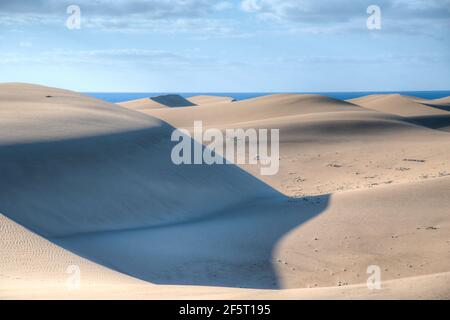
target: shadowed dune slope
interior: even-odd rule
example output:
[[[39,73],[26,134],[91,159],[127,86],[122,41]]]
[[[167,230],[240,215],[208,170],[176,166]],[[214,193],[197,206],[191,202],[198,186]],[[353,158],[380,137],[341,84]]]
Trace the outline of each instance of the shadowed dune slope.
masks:
[[[382,94],[378,95],[371,95],[360,98],[348,100],[348,101],[366,108],[372,109],[386,113],[394,114],[405,117],[421,116],[438,115],[445,114],[443,111],[430,107],[425,106],[421,103],[416,102],[416,99],[411,97],[402,96],[398,94]]]
[[[168,107],[175,108],[180,107],[184,107],[195,106],[195,104],[188,100],[178,95],[170,94],[172,95],[166,95],[154,97],[150,98],[150,99]]]
[[[376,190],[351,191],[335,195],[330,198],[323,196],[297,199],[286,202],[260,201],[230,209],[229,213],[189,223],[157,228],[76,236],[56,239],[57,243],[92,260],[153,283],[258,288],[290,288],[354,284],[365,282],[367,266],[376,265],[382,267],[384,280],[438,273],[449,271],[449,264],[447,236],[450,231],[450,222],[447,209],[450,204],[450,197],[446,191],[450,186],[450,177],[432,181],[383,187]],[[427,210],[433,206],[432,214],[427,214]]]
[[[349,100],[351,102],[364,107],[385,113],[389,113],[401,116],[413,122],[433,129],[437,129],[445,131],[450,131],[450,111],[448,103],[448,98],[433,100],[418,99],[413,97],[407,97],[396,94],[390,94],[386,95],[372,95],[360,98]]]
[[[436,108],[442,110],[450,112],[450,97],[443,97],[445,98],[430,100],[426,100],[418,101],[421,103],[428,106]]]
[[[383,281],[382,290],[369,290],[365,284],[322,288],[309,288],[282,290],[267,290],[196,286],[154,285],[116,272],[73,254],[27,230],[0,214],[0,225],[2,245],[0,249],[0,299],[186,299],[344,299],[450,299],[450,292],[447,287],[450,280],[450,272]],[[81,274],[81,287],[75,291],[68,286],[68,275],[67,271],[70,266],[76,266],[80,268]]]
[[[0,213],[3,245],[0,250],[0,297],[26,297],[28,293],[68,297],[61,272],[67,263],[79,264],[89,284],[78,292],[79,297],[160,298],[206,297],[239,298],[259,297],[264,298],[448,298],[448,275],[450,263],[448,254],[450,166],[450,134],[422,126],[409,118],[445,116],[444,111],[415,102],[411,116],[403,114],[405,105],[393,113],[372,108],[378,98],[370,97],[368,107],[315,95],[282,94],[236,102],[179,108],[133,110],[68,91],[25,84],[2,84],[0,90]],[[175,166],[170,159],[173,144],[170,140],[174,127],[191,128],[195,120],[202,120],[205,126],[220,128],[259,128],[280,130],[280,172],[274,176],[260,176],[260,165],[224,166]],[[382,272],[383,290],[373,293],[365,285],[369,265],[379,266]],[[413,99],[393,96],[393,105]],[[47,238],[61,247],[56,247],[23,227]],[[143,282],[104,268],[104,266],[148,282]]]
[[[351,191],[334,196],[328,203],[324,197],[292,200],[286,204],[262,201],[235,208],[226,214],[182,224],[145,229],[97,233],[52,239],[56,243],[79,255],[121,272],[158,284],[261,288],[295,288],[345,286],[365,282],[368,265],[376,265],[382,268],[383,288],[387,280],[413,277],[417,278],[429,274],[440,274],[448,271],[447,237],[450,227],[446,206],[450,205],[450,199],[445,190],[449,188],[450,178],[445,178],[432,181],[383,187],[376,190]],[[120,285],[138,289],[142,298],[165,287],[147,286],[68,253],[42,240],[0,216],[3,236],[0,263],[4,281],[0,287],[18,293],[12,289],[19,279],[24,286],[43,281],[49,286],[46,291],[66,293],[65,269],[69,265],[79,265],[83,275],[83,286],[97,291],[99,285],[107,290],[116,289]],[[267,296],[283,295],[287,298],[304,297],[299,291],[281,291]],[[423,292],[432,297],[442,297],[443,290],[436,285]],[[332,288],[323,288],[317,298],[333,294]],[[436,203],[443,204],[430,214],[423,214]],[[358,290],[360,297],[372,295],[362,287]],[[184,290],[180,287],[173,287],[173,295],[181,295]],[[134,295],[125,291],[117,297],[127,298]],[[235,297],[243,292],[222,290]],[[21,256],[27,258],[18,266],[14,265]],[[316,210],[323,212],[315,217]]]
[[[446,97],[445,97],[438,99],[428,100],[429,103],[439,105],[450,105],[450,96]]]
[[[128,101],[118,103],[120,106],[134,110],[148,110],[168,108],[175,108],[182,107],[195,106],[195,104],[188,100],[178,95],[165,95],[149,98],[145,98]]]
[[[153,226],[198,218],[237,204],[261,197],[280,197],[279,193],[239,168],[232,166],[175,166],[171,160],[171,152],[174,144],[170,141],[173,128],[152,117],[105,102],[101,103],[78,94],[49,88],[16,84],[1,85],[0,92],[8,92],[0,97],[0,115],[2,122],[0,129],[0,212],[27,227],[45,236],[59,236],[78,233]]]

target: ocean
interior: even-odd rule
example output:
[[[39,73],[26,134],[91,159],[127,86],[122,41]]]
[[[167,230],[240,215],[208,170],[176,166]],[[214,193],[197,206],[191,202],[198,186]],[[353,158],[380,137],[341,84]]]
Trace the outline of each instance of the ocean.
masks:
[[[209,95],[230,96],[237,100],[243,100],[278,93],[280,92],[269,93],[271,92],[261,93],[249,92],[245,93],[241,92],[222,92],[218,93],[210,92],[182,93],[173,92],[173,93],[148,92],[142,93],[109,92],[86,92],[87,95],[114,103],[119,102],[143,98],[147,98],[170,94],[177,94],[186,98],[198,95]],[[293,93],[314,94],[318,94],[342,100],[346,100],[360,97],[372,94],[391,94],[398,93],[404,95],[427,99],[437,99],[450,96],[450,91],[403,91],[379,92],[372,91],[374,92],[291,92]]]

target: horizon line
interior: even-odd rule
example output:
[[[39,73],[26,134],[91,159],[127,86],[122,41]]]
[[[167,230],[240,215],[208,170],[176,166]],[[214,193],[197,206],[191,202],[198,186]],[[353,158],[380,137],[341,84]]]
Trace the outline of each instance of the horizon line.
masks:
[[[305,91],[301,90],[295,91],[296,90],[290,91],[84,91],[72,90],[82,93],[125,93],[130,94],[153,93],[158,93],[169,94],[178,93],[182,94],[201,93],[242,93],[273,94],[306,93],[304,94],[313,93],[366,93],[370,92],[389,93],[422,92],[445,92],[450,91],[450,89],[436,89],[434,90],[368,90],[346,91]]]

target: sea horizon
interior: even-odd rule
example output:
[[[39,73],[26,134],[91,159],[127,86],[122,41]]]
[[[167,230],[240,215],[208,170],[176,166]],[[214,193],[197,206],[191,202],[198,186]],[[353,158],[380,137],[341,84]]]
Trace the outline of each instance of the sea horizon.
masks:
[[[336,99],[345,100],[353,99],[374,94],[399,94],[407,96],[411,96],[424,99],[438,99],[450,96],[450,90],[434,90],[430,91],[359,91],[337,92],[303,92],[299,91],[285,92],[82,92],[86,95],[114,103],[145,98],[150,98],[170,94],[176,94],[186,98],[201,95],[228,96],[233,98],[238,101],[275,94],[316,94],[325,96]]]

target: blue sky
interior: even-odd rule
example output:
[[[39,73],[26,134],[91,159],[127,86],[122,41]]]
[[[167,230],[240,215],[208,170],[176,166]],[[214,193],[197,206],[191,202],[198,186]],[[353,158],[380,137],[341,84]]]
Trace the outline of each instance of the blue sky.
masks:
[[[164,92],[210,92],[353,91],[450,90],[450,0],[242,0],[146,0],[16,0],[12,1],[0,1],[0,82],[30,82],[81,91]],[[381,10],[381,30],[369,30],[366,25],[368,5],[377,5]],[[65,25],[70,15],[66,12],[68,5],[78,5],[81,10],[81,29],[70,30]]]

